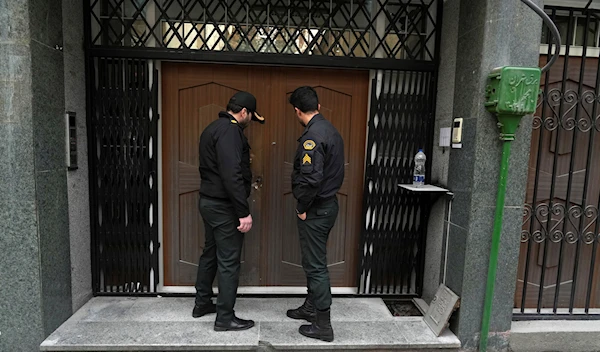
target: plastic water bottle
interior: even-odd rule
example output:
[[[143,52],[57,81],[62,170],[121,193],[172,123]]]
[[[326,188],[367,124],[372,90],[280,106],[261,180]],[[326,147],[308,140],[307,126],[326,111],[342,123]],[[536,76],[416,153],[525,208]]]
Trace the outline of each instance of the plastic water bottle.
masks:
[[[413,175],[413,185],[419,187],[425,185],[425,170],[426,156],[420,148],[417,154],[416,154],[414,159],[415,163]]]

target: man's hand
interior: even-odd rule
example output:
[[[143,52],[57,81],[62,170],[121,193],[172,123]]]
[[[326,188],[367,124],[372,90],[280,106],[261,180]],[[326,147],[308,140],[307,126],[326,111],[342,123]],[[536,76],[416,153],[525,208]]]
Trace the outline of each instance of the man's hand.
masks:
[[[307,212],[305,212],[301,214],[297,214],[299,218],[303,221],[305,221],[307,216],[306,213]]]
[[[247,233],[252,227],[252,217],[251,215],[247,215],[249,216],[243,218],[239,218],[240,226],[237,227],[238,231],[242,232],[243,233]]]

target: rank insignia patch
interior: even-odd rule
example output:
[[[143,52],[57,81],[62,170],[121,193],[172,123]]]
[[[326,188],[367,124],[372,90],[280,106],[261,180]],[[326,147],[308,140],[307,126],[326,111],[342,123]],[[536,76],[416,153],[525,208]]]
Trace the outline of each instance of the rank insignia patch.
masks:
[[[303,158],[303,165],[306,164],[311,164],[312,162],[311,157],[307,154],[309,153],[306,153]]]
[[[306,140],[303,145],[304,149],[308,151],[312,150],[316,147],[316,143],[312,140]]]

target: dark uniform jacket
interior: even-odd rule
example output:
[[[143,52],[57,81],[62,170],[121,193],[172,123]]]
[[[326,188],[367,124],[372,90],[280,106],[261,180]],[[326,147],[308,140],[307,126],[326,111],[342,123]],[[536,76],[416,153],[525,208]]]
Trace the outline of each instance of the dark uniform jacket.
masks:
[[[234,117],[226,112],[220,112],[218,119],[207,126],[201,134],[199,146],[199,168],[201,179],[200,196],[218,199],[229,200],[233,205],[238,219],[250,215],[247,198],[249,197],[251,188],[250,149],[247,138],[244,134],[242,126],[238,124]]]
[[[344,146],[342,137],[332,124],[320,114],[316,114],[308,123],[302,135],[298,140],[299,144],[296,152],[292,177],[292,188],[294,196],[298,201],[296,209],[298,213],[305,213],[311,206],[334,197],[342,185],[344,178]]]

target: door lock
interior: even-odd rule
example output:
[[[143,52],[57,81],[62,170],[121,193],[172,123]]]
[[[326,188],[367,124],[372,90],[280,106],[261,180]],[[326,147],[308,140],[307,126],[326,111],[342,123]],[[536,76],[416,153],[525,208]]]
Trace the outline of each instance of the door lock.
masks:
[[[258,176],[255,181],[252,185],[252,187],[256,190],[257,190],[263,186],[263,181],[261,176]]]

